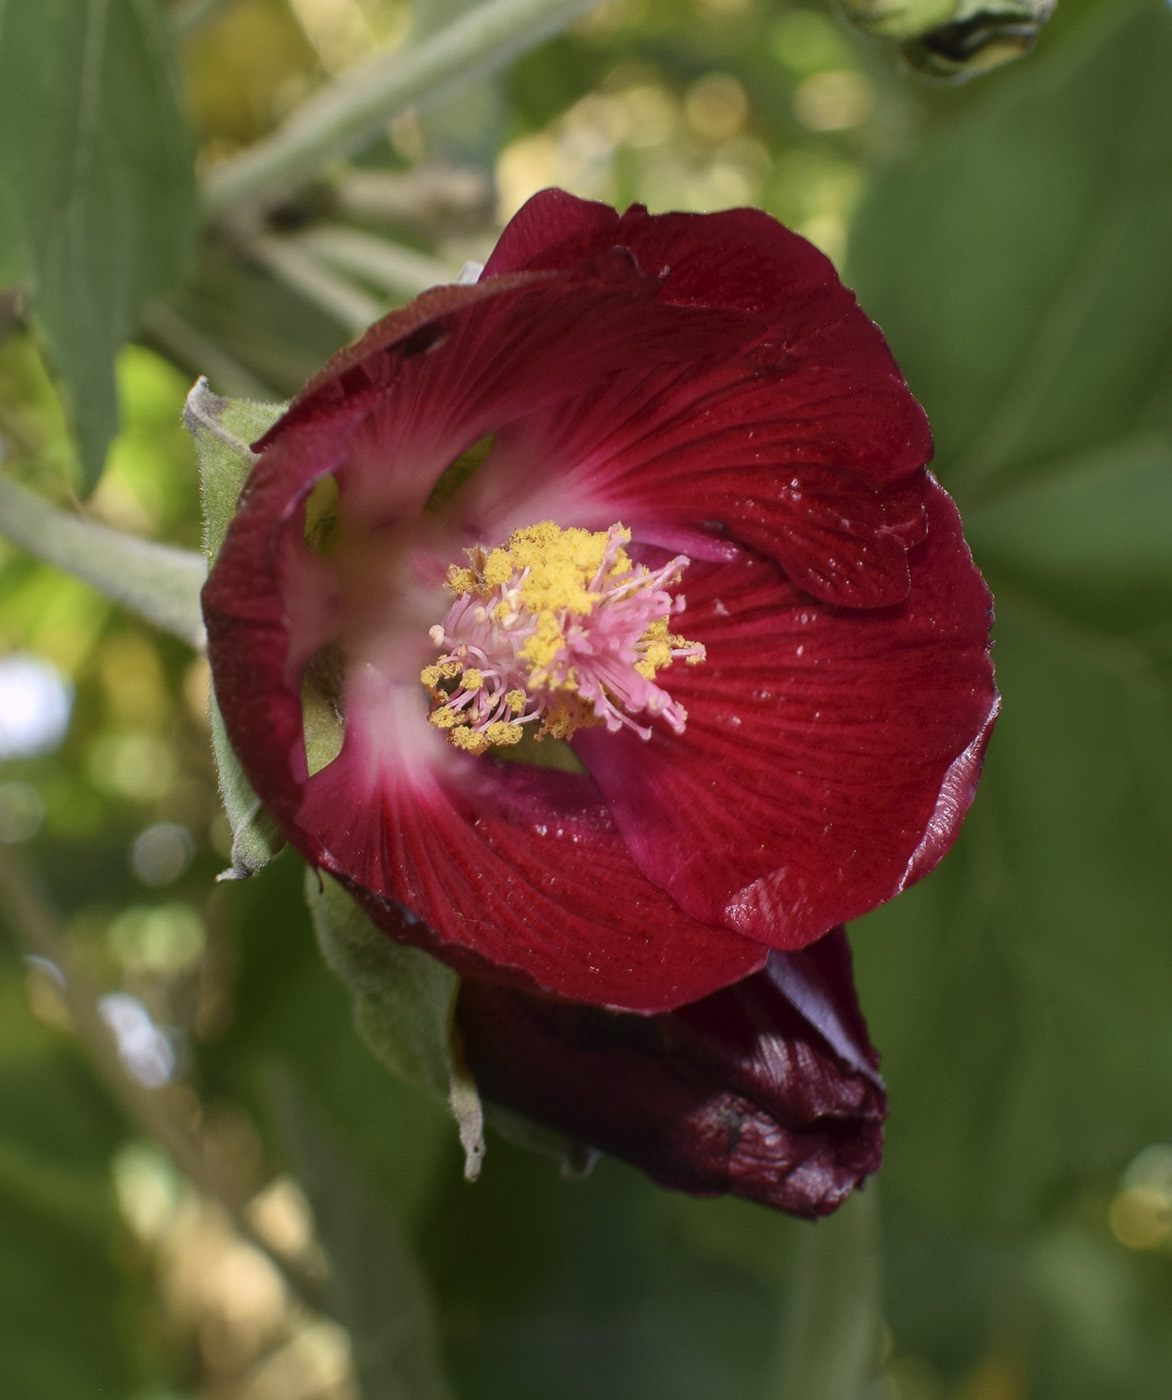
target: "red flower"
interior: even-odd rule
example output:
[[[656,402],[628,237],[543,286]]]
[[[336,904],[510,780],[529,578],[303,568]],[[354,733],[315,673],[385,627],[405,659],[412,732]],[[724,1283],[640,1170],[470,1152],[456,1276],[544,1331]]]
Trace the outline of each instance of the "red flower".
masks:
[[[348,888],[397,937],[406,908],[411,938],[460,971],[492,982],[634,1012],[663,1013],[762,970],[772,949],[797,950],[925,875],[949,847],[971,798],[997,703],[988,654],[989,600],[948,497],[926,473],[929,430],[880,337],[818,251],[757,210],[707,215],[624,213],[553,191],[535,197],[507,228],[477,285],[437,288],[385,319],[327,365],[268,434],[204,594],[214,684],[231,739],[255,788],[294,845]],[[511,761],[541,734],[545,753],[567,740],[580,761],[576,772]],[[306,745],[307,718],[336,711],[345,727],[340,752]]]
[[[763,971],[678,1011],[645,1018],[562,1002],[468,979],[462,985],[456,1011],[467,1058],[481,1091],[494,1101],[640,1167],[661,1185],[702,1195],[732,1193],[800,1216],[828,1215],[880,1164],[886,1096],[854,992],[846,935],[838,928],[801,953],[770,953]]]

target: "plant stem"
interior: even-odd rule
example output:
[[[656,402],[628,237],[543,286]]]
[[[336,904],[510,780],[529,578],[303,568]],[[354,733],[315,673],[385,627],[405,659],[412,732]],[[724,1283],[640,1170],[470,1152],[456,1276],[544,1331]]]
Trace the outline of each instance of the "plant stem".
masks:
[[[333,81],[304,103],[273,135],[211,169],[204,183],[203,204],[205,215],[213,217],[313,177],[327,161],[351,151],[376,132],[390,116],[407,106],[435,100],[463,82],[482,76],[533,46],[591,7],[597,0],[488,0],[409,50],[376,57]]]
[[[374,235],[342,225],[319,224],[293,236],[297,243],[319,258],[343,271],[367,281],[393,296],[411,298],[434,286],[455,281],[458,272],[441,261]]]
[[[106,596],[133,609],[150,622],[194,646],[201,647],[205,638],[198,596],[206,574],[206,564],[201,554],[153,542],[95,523],[82,516],[59,509],[11,480],[0,476],[0,534],[27,551],[90,584]]]

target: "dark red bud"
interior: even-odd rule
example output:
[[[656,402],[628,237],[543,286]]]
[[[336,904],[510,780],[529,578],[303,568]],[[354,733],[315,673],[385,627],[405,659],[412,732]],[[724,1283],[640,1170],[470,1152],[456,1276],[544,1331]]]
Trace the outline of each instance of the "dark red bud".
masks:
[[[853,988],[849,944],[838,928],[801,953],[771,953],[764,969],[733,986],[670,1013],[647,1017],[545,999],[496,985],[466,980],[456,1010],[468,1062],[485,1097],[581,1142],[637,1165],[659,1184],[698,1195],[731,1193],[805,1217],[829,1214],[880,1164],[887,1098]]]

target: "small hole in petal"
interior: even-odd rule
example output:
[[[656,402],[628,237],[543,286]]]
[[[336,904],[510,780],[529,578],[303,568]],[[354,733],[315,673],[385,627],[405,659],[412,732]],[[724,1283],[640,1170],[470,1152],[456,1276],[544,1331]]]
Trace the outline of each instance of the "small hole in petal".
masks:
[[[491,451],[495,440],[495,433],[490,433],[457,456],[441,474],[426,503],[425,510],[429,512],[437,510],[447,503],[483,463]]]
[[[305,509],[305,541],[314,553],[328,557],[336,552],[338,540],[339,513],[338,506],[338,485],[334,476],[325,476],[317,481],[306,500]]]
[[[344,658],[337,643],[331,642],[319,650],[307,664],[302,674],[301,698],[305,750],[308,774],[312,776],[327,766],[341,753],[345,735],[345,723],[342,705]]]

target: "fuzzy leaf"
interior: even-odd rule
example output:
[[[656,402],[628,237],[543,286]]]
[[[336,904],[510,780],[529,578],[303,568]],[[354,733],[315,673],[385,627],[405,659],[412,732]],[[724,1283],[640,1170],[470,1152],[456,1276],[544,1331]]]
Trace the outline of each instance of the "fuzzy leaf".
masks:
[[[188,255],[196,211],[191,139],[184,120],[166,26],[154,0],[39,0],[0,8],[0,283],[23,280],[31,290],[34,309],[65,391],[79,443],[83,490],[95,485],[118,424],[113,356],[130,334],[143,304],[177,280]]]
[[[396,942],[378,929],[336,881],[311,871],[307,874],[306,895],[324,958],[353,994],[358,1030],[373,1054],[397,1075],[446,1100],[456,1120],[465,1154],[465,1173],[470,1180],[476,1177],[483,1154],[483,1115],[476,1087],[452,1038],[452,1011],[458,984],[457,975],[424,952]]]

